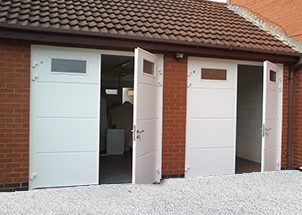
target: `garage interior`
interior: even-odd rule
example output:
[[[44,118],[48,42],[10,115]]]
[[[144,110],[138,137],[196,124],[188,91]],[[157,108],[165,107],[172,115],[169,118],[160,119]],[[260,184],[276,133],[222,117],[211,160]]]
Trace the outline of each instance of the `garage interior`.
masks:
[[[132,183],[132,138],[131,133],[133,117],[133,97],[134,67],[134,57],[129,56],[107,55],[102,55],[101,66],[101,116],[100,149],[100,171],[99,184]],[[261,172],[261,136],[262,114],[263,84],[263,66],[238,65],[237,107],[236,150],[236,174],[256,172]]]
[[[133,88],[134,76],[134,57],[130,56],[110,55],[101,55],[101,106],[100,145],[100,172],[99,183],[102,184],[127,183],[132,183],[132,135],[131,131],[133,126],[133,100],[134,92]]]
[[[238,65],[237,105],[237,114],[236,149],[236,167],[235,174],[257,172],[261,172],[261,152],[262,140],[261,136],[262,118],[263,89],[263,66]]]

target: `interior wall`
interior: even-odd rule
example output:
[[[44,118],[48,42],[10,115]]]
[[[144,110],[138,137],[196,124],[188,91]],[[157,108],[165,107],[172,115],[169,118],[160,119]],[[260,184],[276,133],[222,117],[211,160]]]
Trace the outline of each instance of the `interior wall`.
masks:
[[[263,66],[256,66],[238,65],[238,81],[237,104],[237,121],[236,144],[236,156],[252,161],[259,163],[261,163],[261,137],[262,115],[263,82]]]

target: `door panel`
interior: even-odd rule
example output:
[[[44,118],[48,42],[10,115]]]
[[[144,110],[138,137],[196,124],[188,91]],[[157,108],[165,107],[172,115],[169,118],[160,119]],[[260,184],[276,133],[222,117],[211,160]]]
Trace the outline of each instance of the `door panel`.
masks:
[[[98,184],[99,144],[100,83],[100,55],[97,51],[89,50],[62,48],[46,46],[32,46],[32,65],[34,65],[32,72],[33,81],[31,83],[31,140],[30,189],[35,188],[79,185]],[[77,68],[79,64],[81,68]]]
[[[160,158],[159,151],[158,128],[160,123],[158,114],[159,102],[158,71],[159,61],[158,57],[150,53],[139,48],[135,48],[135,60],[134,83],[134,119],[133,123],[134,127],[133,131],[133,174],[132,179],[134,184],[150,184],[160,180],[160,168],[158,165],[158,159]]]
[[[234,124],[234,120],[230,119],[231,120],[219,119],[214,120],[212,119],[207,119],[201,120],[195,119],[191,119],[191,133],[196,134],[191,136],[190,137],[190,146],[193,150],[193,148],[199,148],[202,144],[202,147],[233,147],[234,140],[234,136],[228,134],[234,133],[233,132]],[[220,135],[212,135],[217,133],[218,131]],[[200,141],[195,141],[198,140]]]
[[[158,152],[154,151],[149,154],[144,155],[139,157],[139,159],[137,159],[136,167],[136,171],[138,171],[136,181],[133,183],[138,184],[151,184],[155,182],[158,182],[156,176],[155,177],[155,172],[157,167],[156,162],[154,162],[157,158],[157,153]]]
[[[37,140],[38,144],[36,150],[38,152],[57,152],[59,151],[64,152],[68,152],[72,151],[76,152],[85,151],[97,151],[97,145],[95,144],[98,140],[98,137],[94,135],[98,132],[98,122],[93,119],[89,120],[85,119],[59,118],[60,119],[46,118],[38,118],[37,121],[37,126],[39,131],[37,134]]]
[[[156,107],[157,103],[157,85],[146,85],[141,83],[138,83],[138,87],[140,91],[137,96],[138,101],[145,101],[141,103],[140,104],[139,102],[140,106],[137,110],[137,118],[138,120],[149,119],[153,119],[157,117],[157,108],[149,108],[152,107]],[[155,83],[157,84],[157,82],[153,82]]]
[[[234,117],[235,112],[234,105],[236,97],[233,90],[219,90],[211,88],[212,89],[205,89],[193,88],[196,86],[192,85],[191,94],[192,98],[194,98],[194,105],[188,106],[191,110],[191,117],[215,118],[224,117],[222,118],[230,117]],[[198,84],[203,86],[203,83]]]
[[[189,170],[191,176],[189,177],[200,176],[218,175],[225,174],[229,174],[229,173],[234,171],[233,163],[233,159],[229,159],[234,157],[234,150],[231,148],[209,148],[207,149],[200,149],[192,150],[190,156],[192,160],[192,161],[197,162],[195,163],[199,165],[191,165]]]
[[[236,121],[236,110],[237,66],[236,64],[228,61],[189,57],[188,62],[187,113],[186,146],[185,177],[191,177],[212,175],[225,174],[233,174],[235,170],[235,143]],[[215,73],[225,72],[226,76],[225,80],[203,79],[202,71],[207,71],[210,76],[214,77]]]
[[[139,157],[147,154],[151,152],[155,152],[157,149],[157,148],[156,144],[149,144],[151,143],[155,143],[157,142],[156,137],[154,134],[156,134],[157,124],[157,120],[153,119],[151,120],[146,120],[143,122],[138,122],[137,127],[137,128],[141,128],[143,127],[148,128],[144,130],[144,132],[140,135],[140,139],[139,141],[140,147],[137,147],[137,157]]]
[[[79,84],[61,83],[57,83],[39,82],[37,88],[37,99],[38,101],[37,106],[38,116],[41,117],[45,116],[50,117],[96,117],[99,111],[95,108],[99,106],[98,105],[98,97],[98,92],[99,86],[94,84]]]
[[[37,177],[35,178],[36,188],[49,187],[57,187],[64,186],[83,185],[96,184],[96,178],[98,178],[98,172],[96,171],[98,168],[98,163],[94,162],[98,159],[98,153],[94,152],[89,153],[37,153],[36,157],[36,161]]]
[[[281,166],[281,144],[282,122],[282,90],[283,69],[277,65],[267,61],[264,62],[263,81],[263,105],[262,122],[263,126],[262,131],[262,156],[261,171],[269,171],[280,170]]]

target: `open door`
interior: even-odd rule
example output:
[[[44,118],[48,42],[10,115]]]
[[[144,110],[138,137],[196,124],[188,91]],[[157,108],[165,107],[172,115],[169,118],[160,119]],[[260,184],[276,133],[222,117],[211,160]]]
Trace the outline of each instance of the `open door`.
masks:
[[[159,156],[158,134],[159,136],[158,127],[158,119],[159,114],[158,106],[159,100],[158,71],[159,57],[139,48],[135,48],[134,89],[134,97],[133,140],[133,165],[132,182],[135,184],[151,184],[160,180],[160,167],[157,161]]]
[[[277,65],[265,60],[263,70],[263,102],[262,125],[262,154],[261,171],[271,171],[280,170],[281,154],[281,146],[282,106],[282,89],[283,69]]]

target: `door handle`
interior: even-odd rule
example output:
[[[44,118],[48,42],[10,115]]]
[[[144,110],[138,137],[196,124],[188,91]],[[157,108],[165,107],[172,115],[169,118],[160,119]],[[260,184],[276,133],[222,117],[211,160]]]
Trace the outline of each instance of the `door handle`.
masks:
[[[142,133],[146,130],[139,130],[138,128],[137,133]]]
[[[265,128],[265,135],[269,136],[268,130],[269,132],[271,130],[271,128]]]

